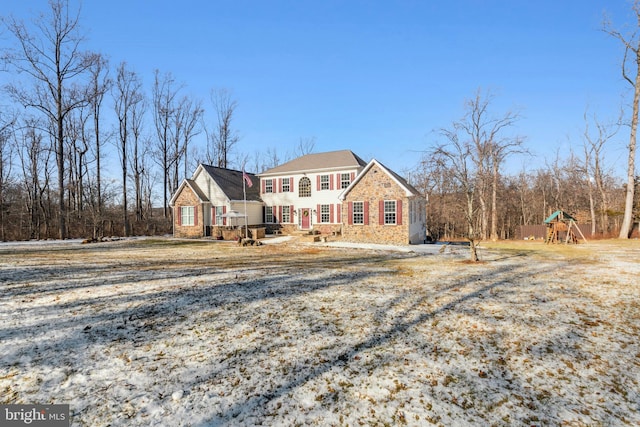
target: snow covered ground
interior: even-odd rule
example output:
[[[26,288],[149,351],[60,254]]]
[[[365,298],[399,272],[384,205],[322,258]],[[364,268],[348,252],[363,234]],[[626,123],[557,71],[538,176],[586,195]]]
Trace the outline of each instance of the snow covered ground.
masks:
[[[569,247],[548,247],[534,242],[519,248],[482,248],[480,264],[468,264],[466,248],[414,247],[407,253],[388,248],[303,244],[280,238],[260,247],[240,247],[226,242],[149,239],[82,245],[76,242],[0,246],[0,403],[70,403],[73,426],[367,425],[535,425],[640,425],[640,244],[593,243]]]

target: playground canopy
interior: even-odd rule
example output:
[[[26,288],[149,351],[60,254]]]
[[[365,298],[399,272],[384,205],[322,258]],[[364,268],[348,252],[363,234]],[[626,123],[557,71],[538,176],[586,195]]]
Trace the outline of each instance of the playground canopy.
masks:
[[[557,210],[551,215],[546,219],[544,221],[545,224],[548,224],[554,221],[572,221],[577,222],[577,220],[567,213],[561,210]]]

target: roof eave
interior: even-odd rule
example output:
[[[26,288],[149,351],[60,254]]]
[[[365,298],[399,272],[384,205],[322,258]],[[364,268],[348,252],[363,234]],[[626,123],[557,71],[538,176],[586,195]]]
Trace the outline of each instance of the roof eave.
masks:
[[[324,172],[337,171],[359,169],[364,167],[360,165],[350,165],[348,166],[328,167],[324,168],[310,169],[305,169],[286,171],[267,173],[260,173],[255,175],[259,177],[279,176],[284,175],[299,174],[303,175]]]

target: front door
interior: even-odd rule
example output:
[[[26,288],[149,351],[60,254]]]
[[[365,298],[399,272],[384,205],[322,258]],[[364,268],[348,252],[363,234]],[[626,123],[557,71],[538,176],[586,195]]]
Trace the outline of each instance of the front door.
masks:
[[[301,213],[300,211],[301,217],[301,229],[310,229],[310,222],[311,210],[308,208],[301,208]]]

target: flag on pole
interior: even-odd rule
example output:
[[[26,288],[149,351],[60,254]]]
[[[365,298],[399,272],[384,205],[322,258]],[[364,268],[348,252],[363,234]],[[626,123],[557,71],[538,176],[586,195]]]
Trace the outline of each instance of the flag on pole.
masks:
[[[242,175],[243,173],[243,179],[248,187],[251,188],[253,184],[251,179],[245,172],[243,167]]]

